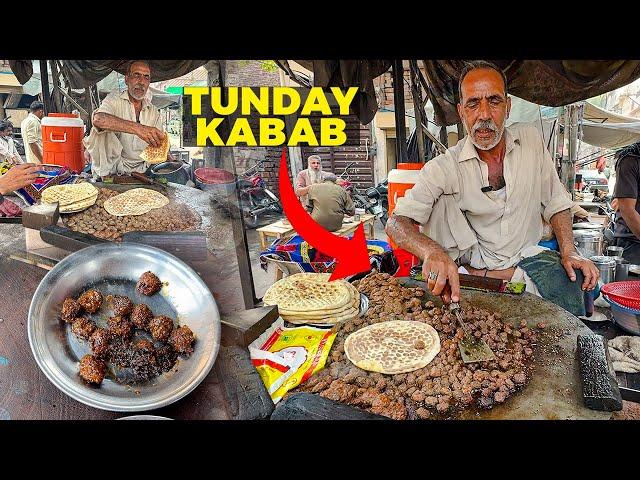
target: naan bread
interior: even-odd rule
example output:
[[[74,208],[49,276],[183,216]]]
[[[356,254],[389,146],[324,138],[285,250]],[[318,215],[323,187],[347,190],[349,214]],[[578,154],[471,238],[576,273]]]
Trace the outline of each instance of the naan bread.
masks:
[[[41,197],[42,202],[47,203],[58,203],[61,211],[63,206],[79,202],[93,197],[97,197],[98,189],[88,182],[64,185],[53,185],[43,190]]]
[[[430,363],[440,351],[440,342],[438,334],[434,328],[427,324],[415,321],[389,321],[374,324],[356,331],[347,337],[344,344],[345,355],[356,366],[365,370],[387,374],[395,374],[411,372],[424,367]]]
[[[86,209],[94,205],[97,200],[98,195],[97,194],[93,196],[86,199],[59,207],[59,213],[72,213],[81,211]]]
[[[169,203],[169,199],[163,195],[154,190],[143,188],[135,188],[118,195],[113,196],[104,202],[104,208],[110,214],[115,216],[140,215],[147,213],[153,209],[163,207]]]
[[[309,273],[301,273],[286,277],[273,284],[264,295],[263,299],[264,305],[277,305],[285,311],[292,311],[301,313],[308,312],[333,312],[337,309],[353,302],[353,291],[346,285],[347,281],[340,281],[328,282],[329,275]]]
[[[167,161],[167,158],[170,147],[169,137],[166,131],[163,140],[159,147],[153,147],[150,145],[148,146],[141,152],[140,157],[147,162],[151,164],[157,164],[162,163]]]

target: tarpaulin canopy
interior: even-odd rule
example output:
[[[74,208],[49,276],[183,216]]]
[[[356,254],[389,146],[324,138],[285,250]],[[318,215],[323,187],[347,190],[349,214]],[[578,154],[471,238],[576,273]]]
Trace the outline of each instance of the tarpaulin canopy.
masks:
[[[616,89],[629,83],[640,77],[640,61],[636,60],[492,60],[507,76],[509,93],[536,104],[556,107],[591,98]],[[319,86],[359,86],[363,92],[356,111],[362,123],[369,123],[377,110],[372,80],[389,69],[391,60],[314,60],[310,61],[296,60],[300,64],[314,73],[314,85]],[[452,125],[460,121],[456,110],[458,78],[467,60],[425,60],[426,75],[429,86],[429,97],[434,106],[435,122],[439,125]]]
[[[68,79],[71,88],[80,89],[93,85],[109,75],[114,70],[124,75],[131,60],[61,60],[63,72]],[[182,76],[205,64],[208,60],[147,60],[151,70],[152,82],[162,81]],[[24,85],[30,79],[33,73],[32,60],[10,60],[9,64],[17,79]]]
[[[640,141],[640,119],[635,118],[622,115],[602,109],[586,101],[584,108],[582,127],[583,136],[582,141],[588,144],[609,149],[614,149],[626,146]]]

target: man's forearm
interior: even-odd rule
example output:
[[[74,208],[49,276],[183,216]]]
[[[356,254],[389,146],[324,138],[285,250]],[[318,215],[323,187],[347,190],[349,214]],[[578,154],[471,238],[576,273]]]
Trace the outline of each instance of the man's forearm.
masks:
[[[632,209],[623,207],[619,210],[626,224],[636,238],[640,239],[640,215],[634,208]]]
[[[38,144],[36,143],[29,143],[29,147],[37,159],[38,159],[41,163],[43,158],[41,150]]]
[[[310,187],[311,186],[306,186],[308,187],[299,187],[295,189],[295,192],[298,197],[303,196],[308,194]]]
[[[385,230],[386,232],[400,248],[405,250],[419,257],[424,261],[432,253],[436,251],[444,252],[444,249],[436,242],[416,229],[414,221],[408,217],[393,215],[388,221]]]
[[[106,130],[126,133],[137,134],[139,126],[138,123],[120,118],[111,114],[103,112],[96,112],[93,117],[93,125],[97,127],[101,130]]]
[[[559,245],[560,254],[564,256],[570,253],[576,252],[573,235],[570,211],[566,209],[555,214],[551,217],[550,222]]]

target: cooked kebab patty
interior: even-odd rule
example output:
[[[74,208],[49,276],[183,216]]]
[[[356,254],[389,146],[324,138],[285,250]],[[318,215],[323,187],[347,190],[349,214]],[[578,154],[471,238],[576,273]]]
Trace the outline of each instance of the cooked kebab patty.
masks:
[[[156,350],[156,356],[158,367],[162,373],[171,370],[175,364],[177,360],[178,354],[171,345],[165,344]]]
[[[134,348],[138,350],[144,350],[150,352],[154,352],[155,348],[152,342],[146,339],[141,339],[134,342]]]
[[[78,316],[81,310],[81,306],[71,297],[67,297],[63,303],[60,317],[64,321],[68,323],[72,323]]]
[[[79,297],[77,302],[86,312],[90,313],[94,313],[100,309],[103,299],[102,293],[94,289],[92,289],[85,292]]]
[[[83,356],[79,364],[79,375],[87,382],[99,385],[103,381],[106,369],[104,361],[92,355],[88,354]]]
[[[126,316],[132,313],[134,306],[133,302],[126,296],[117,295],[111,296],[111,295],[107,297],[111,304],[115,315],[120,316]]]
[[[73,323],[71,328],[73,334],[77,337],[85,339],[89,339],[89,338],[96,328],[95,324],[89,319],[85,317],[78,317]]]
[[[143,330],[147,330],[150,321],[153,317],[153,314],[150,308],[145,304],[139,304],[134,307],[130,317],[131,320],[135,326],[135,327]]]
[[[193,333],[188,326],[181,326],[178,328],[173,330],[167,342],[173,347],[176,352],[184,354],[189,354],[193,352],[193,348],[192,346],[195,340],[194,334]]]
[[[173,320],[166,316],[159,316],[152,319],[149,324],[149,330],[154,340],[161,342],[166,342],[169,338],[172,332],[174,325]]]
[[[149,270],[141,275],[136,287],[138,292],[145,295],[150,296],[161,290],[162,284],[159,278]]]
[[[128,338],[132,336],[133,332],[133,326],[129,320],[125,317],[121,316],[116,316],[108,318],[108,326],[109,334],[113,337],[119,337]]]
[[[97,328],[91,335],[89,340],[91,348],[93,354],[98,357],[102,357],[106,355],[108,351],[110,336],[108,331],[101,328]]]

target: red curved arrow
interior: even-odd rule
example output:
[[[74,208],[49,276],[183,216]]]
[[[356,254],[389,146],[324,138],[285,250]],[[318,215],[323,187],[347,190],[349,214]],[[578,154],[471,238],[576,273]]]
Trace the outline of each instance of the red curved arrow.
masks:
[[[285,149],[283,149],[280,163],[279,176],[279,188],[284,211],[292,226],[299,235],[312,246],[326,255],[336,258],[337,262],[336,268],[330,277],[331,281],[371,269],[362,222],[358,227],[352,239],[343,238],[326,230],[316,223],[302,205],[295,193],[288,174]]]

